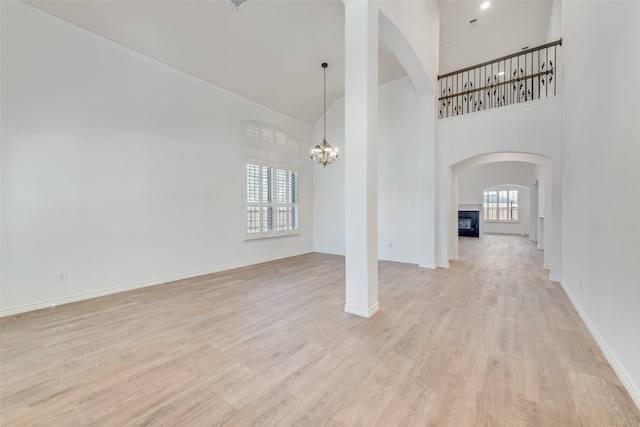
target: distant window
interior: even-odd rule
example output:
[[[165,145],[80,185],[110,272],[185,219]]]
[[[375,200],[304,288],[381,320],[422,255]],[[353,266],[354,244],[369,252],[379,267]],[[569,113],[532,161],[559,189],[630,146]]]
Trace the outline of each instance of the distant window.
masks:
[[[484,219],[490,221],[518,221],[519,217],[518,208],[518,190],[514,189],[496,189],[484,191],[483,196]]]

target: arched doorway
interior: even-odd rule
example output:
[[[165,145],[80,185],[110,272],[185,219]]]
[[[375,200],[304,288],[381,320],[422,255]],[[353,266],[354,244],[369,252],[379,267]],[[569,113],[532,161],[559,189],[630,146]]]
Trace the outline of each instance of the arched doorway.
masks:
[[[530,209],[530,222],[536,222],[536,234],[545,233],[537,239],[550,242],[550,235],[552,228],[548,225],[553,222],[552,197],[553,187],[551,165],[551,157],[529,153],[507,152],[489,153],[471,157],[449,166],[449,186],[448,247],[449,259],[458,259],[458,244],[457,215],[459,203],[459,181],[461,172],[477,166],[503,162],[520,162],[533,165],[537,168],[537,175],[531,185],[539,184],[535,191],[537,195],[535,209]],[[544,267],[550,270],[552,248],[547,247],[544,253]],[[544,230],[538,225],[541,218],[546,224]],[[540,195],[540,186],[543,190]],[[542,199],[542,203],[538,202]]]

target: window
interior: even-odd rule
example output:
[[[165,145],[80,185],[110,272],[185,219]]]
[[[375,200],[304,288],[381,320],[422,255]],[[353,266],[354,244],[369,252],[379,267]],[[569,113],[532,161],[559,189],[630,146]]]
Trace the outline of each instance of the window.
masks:
[[[279,165],[270,165],[260,161],[247,160],[246,165],[246,234],[248,238],[266,237],[284,234],[290,234],[298,229],[298,173],[292,168]]]
[[[496,189],[484,191],[483,197],[484,219],[490,221],[518,221],[519,217],[518,212],[518,190],[510,189]]]
[[[245,161],[245,239],[254,239],[298,233],[299,223],[298,192],[299,178],[296,166],[299,161],[300,155],[298,142],[288,134],[265,124],[251,121],[243,121],[242,126]]]

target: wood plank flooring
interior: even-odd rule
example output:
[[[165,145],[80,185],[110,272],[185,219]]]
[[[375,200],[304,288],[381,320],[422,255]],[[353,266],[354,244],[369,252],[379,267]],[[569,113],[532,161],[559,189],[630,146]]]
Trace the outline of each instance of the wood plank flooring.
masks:
[[[461,261],[453,262],[450,269],[425,270],[409,264],[379,262],[379,313],[369,320],[344,313],[344,257],[310,254],[0,319],[0,425],[7,426],[127,426],[132,425],[243,426],[640,426],[640,414],[558,284],[549,282],[542,267],[542,251],[520,236],[488,235],[482,239],[460,238]]]

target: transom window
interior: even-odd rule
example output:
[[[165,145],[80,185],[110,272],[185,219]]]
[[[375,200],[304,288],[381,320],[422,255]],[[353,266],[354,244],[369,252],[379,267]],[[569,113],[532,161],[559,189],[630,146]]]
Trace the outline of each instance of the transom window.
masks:
[[[483,197],[484,219],[490,221],[518,221],[519,217],[518,210],[518,190],[514,189],[494,189],[485,191],[484,190]]]

